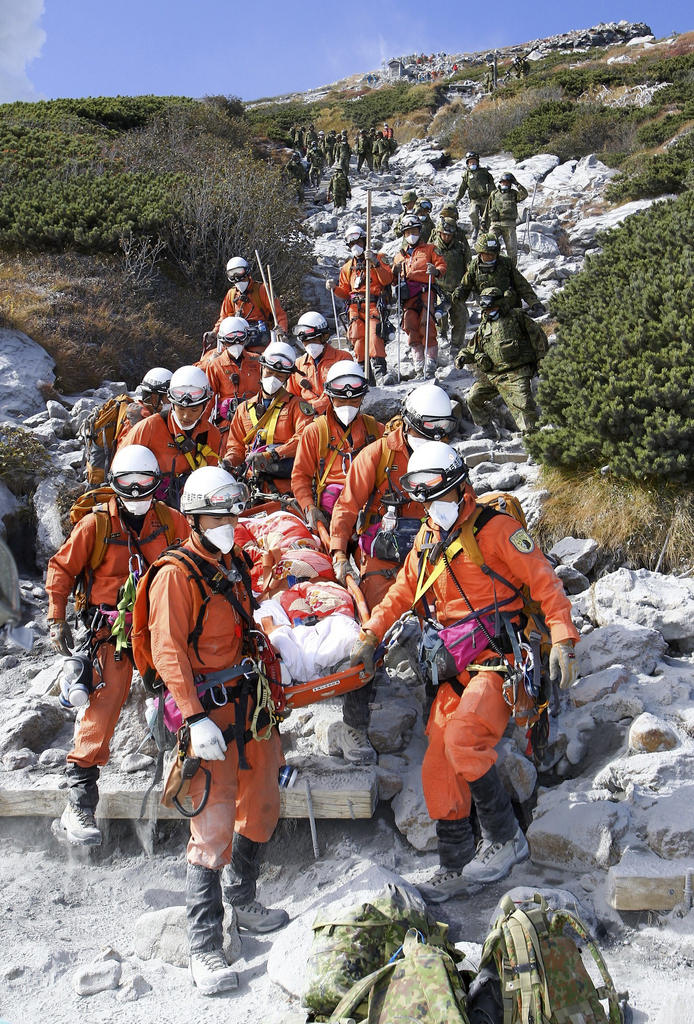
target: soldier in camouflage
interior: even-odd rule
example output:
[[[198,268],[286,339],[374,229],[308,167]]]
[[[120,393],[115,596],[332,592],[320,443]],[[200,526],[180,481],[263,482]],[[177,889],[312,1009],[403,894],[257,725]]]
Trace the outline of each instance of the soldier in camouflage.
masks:
[[[388,141],[383,137],[383,132],[379,131],[376,135],[375,141],[373,145],[374,162],[374,170],[379,171],[383,171],[388,169],[389,163],[390,151]]]
[[[472,259],[457,289],[453,294],[456,301],[466,302],[473,291],[479,297],[486,289],[497,288],[501,290],[509,308],[521,308],[522,301],[526,302],[533,314],[539,315],[545,312],[545,308],[538,298],[531,285],[513,264],[509,257],[500,254],[498,238],[492,233],[480,235],[475,246],[476,254]]]
[[[421,227],[420,239],[425,244],[432,242],[431,237],[434,231],[435,226],[430,214],[432,210],[433,206],[430,200],[425,198],[420,198],[418,201],[414,211],[420,221]]]
[[[537,370],[537,364],[547,351],[547,341],[544,333],[534,320],[521,310],[509,308],[500,289],[490,288],[483,291],[480,299],[481,323],[468,348],[461,350],[456,360],[457,368],[473,362],[477,368],[477,380],[466,397],[469,411],[479,429],[472,437],[497,437],[488,404],[498,393],[502,397],[522,433],[531,432],[535,427],[537,412],[530,383]]]
[[[490,229],[498,237],[503,238],[508,256],[515,267],[517,263],[517,246],[516,225],[518,218],[518,204],[528,198],[528,190],[517,181],[512,173],[506,172],[500,177],[498,187],[489,197],[484,212],[483,220],[485,228]]]
[[[336,131],[332,128],[328,133],[325,140],[325,149],[327,162],[328,166],[332,166],[335,160],[337,141]]]
[[[401,198],[404,210],[400,213],[393,226],[393,232],[396,237],[400,237],[403,233],[402,226],[402,221],[404,217],[413,212],[417,203],[418,199],[416,191],[412,190],[406,190],[403,194]]]
[[[365,161],[369,170],[373,171],[373,160],[372,141],[365,129],[361,129],[357,141],[357,171],[360,172]]]
[[[448,329],[450,324],[450,354],[454,357],[465,343],[465,330],[467,322],[467,308],[464,301],[455,298],[456,284],[464,274],[470,259],[470,250],[464,234],[462,240],[456,237],[457,223],[453,220],[447,218],[442,220],[431,238],[431,242],[446,261],[446,274],[437,281],[437,287],[451,304],[449,310],[438,323],[439,338],[444,339],[448,338]]]
[[[327,196],[328,202],[332,199],[335,209],[346,207],[347,199],[351,198],[351,189],[348,176],[343,170],[341,165],[333,173],[329,184]]]
[[[295,181],[298,195],[301,200],[304,198],[304,191],[303,187],[307,179],[306,171],[299,155],[298,152],[294,152],[291,157],[285,168],[286,173]]]
[[[473,229],[473,242],[477,237],[480,226],[480,219],[483,215],[487,201],[495,187],[494,180],[488,169],[479,166],[479,154],[470,151],[466,156],[466,168],[456,195],[456,202],[460,202],[467,192],[469,196],[470,206],[469,216]]]
[[[348,141],[347,132],[343,131],[339,142],[337,154],[337,162],[347,178],[349,175],[350,162],[352,151]]]
[[[313,143],[307,155],[307,159],[309,166],[309,170],[308,174],[309,180],[309,184],[313,187],[319,186],[325,162],[325,157],[319,148],[317,143]]]
[[[310,149],[313,145],[318,143],[318,134],[316,131],[314,124],[309,124],[305,139],[305,144],[307,149]]]

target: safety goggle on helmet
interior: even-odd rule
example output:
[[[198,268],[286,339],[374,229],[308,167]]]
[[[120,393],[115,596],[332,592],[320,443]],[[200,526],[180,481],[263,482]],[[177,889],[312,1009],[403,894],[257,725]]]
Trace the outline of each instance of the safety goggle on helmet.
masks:
[[[447,465],[434,465],[429,468],[414,469],[404,474],[401,479],[401,485],[414,501],[424,502],[433,500],[446,494],[452,489],[467,480],[468,472],[467,467],[460,456],[446,445],[453,454],[445,459]],[[424,452],[425,446],[421,446],[415,454]],[[439,442],[430,442],[435,445]]]
[[[188,482],[191,486],[185,486],[181,499],[180,508],[182,513],[192,515],[196,514],[241,516],[248,507],[250,502],[250,494],[247,486],[243,482],[232,479],[211,490],[206,490],[202,493],[196,493],[195,483],[190,477]]]
[[[297,324],[292,330],[292,334],[303,344],[318,339],[322,339],[329,331],[329,326],[326,320],[321,314],[310,312],[302,316]]]
[[[295,367],[294,357],[287,352],[279,351],[271,344],[258,359],[261,366],[274,371],[284,373],[290,373],[294,371]]]
[[[113,473],[109,474],[109,481],[113,490],[120,496],[134,499],[147,497],[155,493],[161,482],[161,472],[127,471],[127,472]]]
[[[190,407],[205,404],[209,398],[209,387],[207,386],[192,384],[183,384],[169,387],[168,396],[172,404],[183,407]]]
[[[324,391],[329,397],[351,399],[357,397],[363,397],[368,391],[368,383],[363,377],[359,377],[355,375],[345,375],[326,382],[324,386]]]
[[[413,396],[408,396],[403,406],[402,416],[405,423],[420,435],[434,441],[442,441],[455,433],[458,426],[458,420],[453,413],[438,415],[432,415],[414,408]]]

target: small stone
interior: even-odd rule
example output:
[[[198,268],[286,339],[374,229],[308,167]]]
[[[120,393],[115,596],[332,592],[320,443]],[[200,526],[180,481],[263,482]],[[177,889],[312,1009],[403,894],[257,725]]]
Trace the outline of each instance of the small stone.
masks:
[[[95,957],[93,962],[96,963],[104,962],[112,960],[121,963],[123,958],[113,947],[107,946],[102,949],[99,954]]]
[[[0,659],[0,670],[7,670],[15,668],[19,665],[19,659],[12,655],[6,655]]]
[[[132,1002],[136,1001],[142,996],[153,990],[152,987],[142,975],[135,975],[131,980],[126,983],[116,997],[119,1002]]]
[[[38,759],[39,763],[46,767],[58,767],[65,764],[67,751],[61,748],[49,748],[42,752]]]
[[[598,545],[594,539],[578,539],[571,537],[565,537],[550,549],[549,554],[554,555],[563,565],[572,567],[582,574],[589,572],[594,566],[597,559]]]
[[[566,590],[570,594],[577,594],[586,591],[590,586],[590,582],[586,576],[572,566],[560,564],[555,567],[555,573],[561,580]]]
[[[123,757],[121,763],[121,771],[128,773],[133,773],[149,769],[153,766],[155,762],[153,758],[145,754],[131,753]]]
[[[38,755],[33,751],[28,748],[23,748],[17,751],[10,751],[3,756],[2,761],[4,766],[7,771],[12,771],[35,766],[38,761]]]
[[[73,986],[78,995],[83,996],[92,995],[102,991],[118,988],[122,971],[121,963],[112,960],[99,963],[90,963],[78,969],[73,976]]]
[[[412,706],[400,701],[389,701],[387,706],[372,712],[368,731],[371,742],[378,753],[388,754],[397,752],[402,747],[404,733],[413,727],[417,719],[417,712]]]
[[[186,936],[186,906],[175,906],[142,914],[135,923],[134,953],[142,960],[158,958],[177,967],[188,968],[188,948]],[[235,911],[230,907],[225,907],[223,950],[229,964],[233,963],[241,954],[241,941],[238,934]]]
[[[388,771],[379,765],[376,770],[378,785],[378,800],[388,801],[401,792],[403,785],[402,777],[398,774],[392,771]]]
[[[603,697],[596,705],[590,707],[590,713],[593,719],[597,724],[616,723],[625,719],[632,719],[643,712],[645,708],[643,701],[638,697],[620,691]]]
[[[674,731],[668,724],[651,713],[645,712],[637,717],[632,723],[629,733],[628,745],[630,750],[637,753],[651,753],[663,750],[670,750],[677,746],[678,740]]]
[[[51,419],[64,421],[69,419],[70,413],[58,402],[50,399],[46,404],[47,410]]]
[[[21,977],[25,970],[25,966],[13,965],[3,971],[3,978],[8,982],[16,980]]]
[[[615,665],[610,668],[584,676],[570,689],[570,702],[576,708],[595,703],[608,694],[613,693],[622,685],[627,682],[629,675],[628,669],[622,665]]]

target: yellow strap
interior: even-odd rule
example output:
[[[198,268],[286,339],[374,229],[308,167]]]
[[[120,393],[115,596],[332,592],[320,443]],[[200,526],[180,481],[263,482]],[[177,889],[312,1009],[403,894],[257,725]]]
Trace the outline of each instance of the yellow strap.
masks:
[[[446,567],[443,556],[442,556],[425,581],[424,578],[428,558],[424,558],[416,589],[413,607],[415,607],[419,601],[443,572]],[[449,561],[465,547],[459,537],[446,549],[446,555]]]
[[[282,388],[273,400],[269,407],[260,419],[258,419],[255,403],[247,407],[253,425],[251,430],[246,434],[243,440],[244,445],[248,445],[255,437],[260,429],[267,428],[265,432],[265,440],[267,444],[272,444],[274,440],[274,434],[279,416],[284,405],[289,401],[291,396]]]
[[[327,478],[343,443],[346,439],[351,429],[351,424],[346,428],[333,451],[325,467],[324,473],[318,480],[316,486],[316,499],[319,500],[321,495],[327,485]],[[326,426],[327,424],[327,416],[326,418]]]
[[[187,452],[182,453],[189,465],[191,470],[195,470],[208,465],[207,459],[211,456],[216,458],[220,457],[209,445],[197,443],[197,454],[193,456],[193,453]],[[186,440],[185,435],[181,434],[174,437],[174,441],[179,444]]]

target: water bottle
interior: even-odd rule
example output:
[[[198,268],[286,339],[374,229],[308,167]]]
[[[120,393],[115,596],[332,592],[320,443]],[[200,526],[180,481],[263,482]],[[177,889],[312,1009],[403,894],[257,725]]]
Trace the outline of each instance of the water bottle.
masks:
[[[70,708],[80,708],[88,704],[93,687],[92,683],[93,673],[92,663],[86,655],[78,654],[65,659],[62,668],[62,675],[60,683],[60,702],[63,707]]]
[[[381,521],[381,530],[388,532],[392,532],[395,530],[397,522],[397,514],[395,506],[388,506],[384,515]]]

